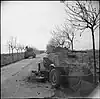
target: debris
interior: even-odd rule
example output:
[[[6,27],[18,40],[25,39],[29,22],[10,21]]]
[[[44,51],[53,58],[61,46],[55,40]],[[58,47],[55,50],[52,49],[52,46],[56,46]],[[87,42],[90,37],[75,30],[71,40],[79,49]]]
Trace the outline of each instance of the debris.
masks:
[[[38,95],[41,93],[37,92]]]

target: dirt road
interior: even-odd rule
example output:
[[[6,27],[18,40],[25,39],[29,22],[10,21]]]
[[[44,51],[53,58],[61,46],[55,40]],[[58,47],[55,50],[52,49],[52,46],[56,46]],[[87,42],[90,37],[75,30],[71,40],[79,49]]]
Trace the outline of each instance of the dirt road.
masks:
[[[45,55],[43,54],[38,56],[36,57],[38,58],[33,59],[29,59],[23,60],[19,62],[9,65],[3,68],[1,68],[1,94],[2,98],[9,97],[9,98],[13,97],[11,98],[22,97],[38,97],[36,98],[43,97],[51,97],[53,94],[53,89],[51,89],[51,85],[47,82],[48,83],[39,83],[38,81],[38,83],[35,81],[34,80],[28,81],[28,77],[30,76],[32,77],[31,73],[30,75],[30,70],[32,69],[37,70],[37,62]]]
[[[49,97],[55,97],[64,98],[68,99],[66,98],[73,96],[78,97],[76,96],[80,97],[80,92],[74,92],[73,94],[72,90],[71,90],[67,88],[60,90],[62,89],[58,90],[60,89],[57,90],[53,89],[52,88],[49,82],[44,83],[36,82],[36,80],[34,80],[35,76],[31,74],[31,70],[34,69],[32,70],[37,70],[37,66],[38,60],[39,62],[44,55],[45,57],[45,54],[40,54],[42,55],[37,55],[37,57],[33,59],[26,59],[10,65],[6,66],[2,68],[1,69],[1,95],[2,99],[6,97],[7,98],[14,98],[25,97],[23,98],[28,97],[38,98]]]

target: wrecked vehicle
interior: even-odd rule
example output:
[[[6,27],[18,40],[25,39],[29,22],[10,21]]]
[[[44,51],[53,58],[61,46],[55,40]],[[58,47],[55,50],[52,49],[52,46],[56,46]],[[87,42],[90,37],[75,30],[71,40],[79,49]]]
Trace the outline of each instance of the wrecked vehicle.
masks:
[[[77,58],[78,60],[78,58],[75,53],[73,53],[65,48],[57,47],[56,48],[51,51],[53,52],[48,53],[46,57],[45,58],[44,56],[42,61],[38,63],[38,72],[36,73],[38,77],[43,78],[49,81],[53,87],[57,88],[60,87],[61,84],[67,83],[70,88],[71,86],[74,90],[78,89],[81,82],[81,77],[85,75],[84,74],[82,70],[83,67],[87,65],[84,63],[78,63]],[[76,89],[74,88],[77,87]]]

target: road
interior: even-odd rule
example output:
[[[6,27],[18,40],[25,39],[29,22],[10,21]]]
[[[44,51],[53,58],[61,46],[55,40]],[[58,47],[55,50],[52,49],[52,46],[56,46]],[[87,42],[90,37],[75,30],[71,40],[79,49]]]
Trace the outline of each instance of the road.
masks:
[[[46,56],[43,54],[41,55],[37,55],[37,58],[31,59],[26,59],[10,65],[6,66],[2,68],[1,69],[1,94],[2,98],[7,97],[7,98],[10,97],[8,98],[25,97],[38,97],[36,98],[43,97],[50,97],[53,93],[52,89],[51,91],[50,89],[51,85],[48,83],[44,84],[46,83],[38,83],[35,81],[28,82],[28,83],[24,81],[29,75],[30,77],[30,70],[32,69],[37,70],[37,65],[38,61],[40,61],[43,56]]]
[[[44,83],[36,82],[36,80],[34,80],[35,76],[31,74],[31,70],[37,70],[37,63],[47,54],[40,54],[42,55],[37,55],[37,57],[33,59],[30,58],[30,59],[21,60],[21,61],[11,64],[1,68],[1,95],[2,99],[6,97],[7,98],[17,98],[22,97],[27,98],[25,97],[29,98],[30,97],[37,98],[50,97],[55,96],[61,98],[67,98],[71,96],[71,95],[76,97],[77,95],[79,98],[80,94],[81,93],[77,92],[73,93],[72,90],[70,90],[67,88],[63,90],[64,91],[52,89],[52,88],[49,82]],[[73,94],[70,94],[71,93]]]

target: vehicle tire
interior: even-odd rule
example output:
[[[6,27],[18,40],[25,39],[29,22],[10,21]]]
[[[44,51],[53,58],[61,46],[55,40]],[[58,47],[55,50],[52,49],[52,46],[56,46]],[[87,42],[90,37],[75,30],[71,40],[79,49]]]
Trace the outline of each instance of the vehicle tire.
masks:
[[[35,58],[34,55],[33,58]]]
[[[35,58],[35,56],[32,57]]]
[[[36,55],[33,55],[33,58],[36,58]]]
[[[34,57],[36,58],[36,54]]]
[[[40,72],[40,63],[38,63],[38,72]]]
[[[25,57],[26,60],[28,57]]]
[[[55,69],[52,69],[49,74],[49,80],[52,86],[56,88],[60,87],[61,81],[60,73],[59,70]]]

